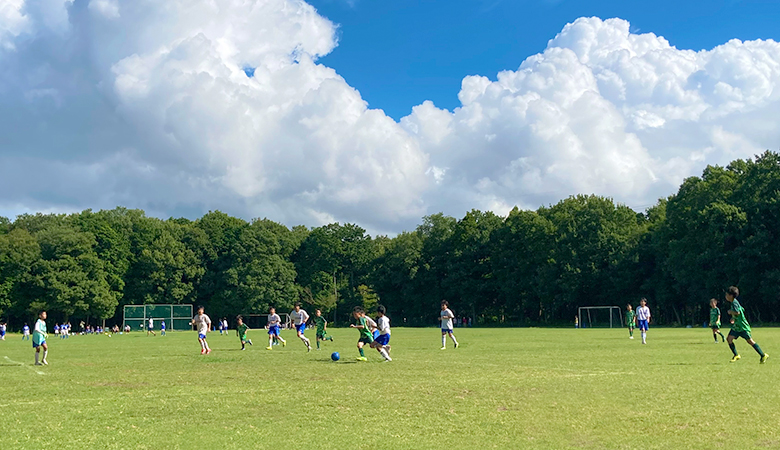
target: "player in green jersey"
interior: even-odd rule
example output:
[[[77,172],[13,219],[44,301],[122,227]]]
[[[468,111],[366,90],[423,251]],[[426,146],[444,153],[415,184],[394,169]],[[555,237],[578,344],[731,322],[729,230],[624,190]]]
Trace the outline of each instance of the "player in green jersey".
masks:
[[[47,337],[48,337],[46,324],[47,314],[46,310],[39,313],[39,318],[34,327],[32,345],[35,350],[35,365],[48,365],[47,359],[48,351],[48,346],[46,342]],[[39,355],[42,349],[43,351],[42,359],[39,363]]]
[[[355,328],[359,330],[359,339],[357,345],[360,355],[357,359],[359,361],[367,361],[363,348],[364,345],[369,345],[374,341],[372,333],[363,308],[357,305],[353,310],[353,316],[357,322],[356,324],[350,324],[350,328]]]
[[[333,341],[332,336],[327,335],[327,320],[323,317],[320,309],[315,309],[315,315],[314,320],[316,328],[316,341],[317,349],[320,350],[320,341]]]
[[[636,325],[636,315],[631,304],[627,304],[626,317],[626,322],[629,332],[629,339],[634,339],[633,335],[634,329]]]
[[[243,317],[239,314],[236,319],[237,319],[237,324],[236,333],[239,338],[241,342],[242,350],[245,350],[245,344],[253,345],[252,341],[247,338],[247,332],[249,328],[243,321]]]
[[[709,325],[712,331],[715,343],[718,343],[718,334],[721,338],[721,342],[725,341],[725,337],[720,331],[721,322],[720,318],[721,314],[719,309],[717,306],[717,299],[713,298],[710,301],[710,318]]]
[[[727,338],[727,342],[734,355],[730,362],[738,361],[741,358],[737,351],[733,341],[740,337],[746,340],[756,351],[760,356],[760,363],[764,363],[768,358],[768,354],[764,353],[757,343],[752,339],[751,328],[746,318],[744,309],[736,298],[740,295],[737,286],[730,286],[725,295],[726,300],[731,304],[728,314],[732,317],[731,322],[732,326]]]

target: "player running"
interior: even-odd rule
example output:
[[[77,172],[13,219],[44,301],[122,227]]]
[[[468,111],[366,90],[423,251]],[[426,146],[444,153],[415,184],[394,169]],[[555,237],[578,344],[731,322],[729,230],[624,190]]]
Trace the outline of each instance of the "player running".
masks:
[[[441,305],[441,312],[439,320],[441,321],[442,343],[441,350],[446,350],[446,337],[449,335],[454,344],[454,348],[458,348],[459,344],[455,338],[453,330],[454,326],[453,321],[455,317],[454,313],[449,308],[449,304],[446,300],[442,300]]]
[[[237,322],[236,335],[240,338],[241,344],[241,350],[245,350],[245,344],[253,345],[252,341],[247,338],[247,332],[249,328],[243,321],[243,317],[240,315],[236,317]]]
[[[713,298],[710,301],[710,308],[711,306],[709,325],[712,331],[715,343],[718,343],[718,334],[721,338],[721,342],[725,341],[724,335],[720,332],[721,320],[721,315],[720,310],[717,306],[717,299]]]
[[[631,304],[627,304],[626,317],[626,322],[629,332],[629,339],[634,339],[633,334],[635,328],[636,320],[636,315]]]
[[[327,320],[323,317],[320,309],[315,309],[315,315],[314,320],[316,328],[316,341],[317,349],[320,350],[320,341],[333,341],[333,338],[327,334]]]
[[[210,354],[211,350],[207,342],[207,333],[210,331],[212,322],[208,316],[204,314],[204,307],[199,305],[196,309],[197,313],[189,324],[196,326],[198,333],[198,339],[201,346],[201,354]]]
[[[39,314],[39,318],[36,322],[34,327],[32,345],[35,350],[35,365],[48,365],[47,357],[48,353],[48,346],[46,342],[47,334],[46,320],[47,316],[47,312],[42,310]],[[43,353],[41,362],[39,362],[39,356],[41,349],[43,349]]]
[[[377,308],[378,319],[377,317],[377,325],[379,334],[376,338],[370,345],[371,347],[376,349],[383,357],[387,361],[392,361],[392,358],[388,355],[389,347],[389,343],[391,335],[390,326],[390,320],[386,315],[386,309],[383,305],[379,305]]]
[[[731,304],[728,314],[732,317],[731,321],[732,325],[729,333],[727,339],[728,344],[734,355],[730,362],[737,362],[741,357],[737,352],[735,345],[733,341],[740,337],[746,340],[755,350],[760,356],[760,363],[764,364],[770,355],[763,352],[759,345],[752,339],[751,328],[745,316],[745,312],[737,298],[740,292],[736,286],[730,286],[725,295],[726,300]]]
[[[271,307],[269,310],[269,314],[267,322],[268,333],[269,337],[269,346],[265,349],[272,350],[273,344],[275,339],[281,341],[284,347],[286,345],[286,341],[280,337],[280,330],[281,318],[276,312],[275,308]]]
[[[646,337],[651,317],[650,309],[646,305],[646,298],[643,297],[640,301],[640,306],[636,312],[636,316],[639,327],[641,334],[642,340],[642,344],[646,344]]]
[[[374,341],[369,323],[362,307],[356,306],[353,310],[353,316],[357,322],[356,324],[350,324],[350,328],[355,328],[359,330],[359,339],[357,345],[360,355],[357,359],[359,361],[368,361],[364,353],[363,346],[367,344],[371,345]]]
[[[297,335],[305,345],[307,349],[307,353],[311,351],[311,347],[309,339],[305,337],[304,333],[306,329],[306,322],[308,321],[309,317],[308,313],[305,310],[301,309],[301,303],[295,303],[294,310],[290,313]]]

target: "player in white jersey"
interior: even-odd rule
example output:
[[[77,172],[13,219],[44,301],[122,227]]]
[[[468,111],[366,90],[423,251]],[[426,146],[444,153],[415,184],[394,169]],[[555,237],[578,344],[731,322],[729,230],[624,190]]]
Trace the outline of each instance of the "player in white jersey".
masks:
[[[265,349],[272,350],[274,343],[274,339],[278,340],[282,342],[283,346],[286,346],[286,341],[281,338],[280,334],[281,318],[276,312],[275,308],[272,306],[269,310],[269,315],[267,321],[267,326],[269,338],[269,346]]]
[[[382,304],[377,307],[377,316],[378,314],[377,323],[378,335],[370,345],[371,347],[376,349],[383,357],[387,361],[392,361],[392,359],[388,353],[390,337],[391,337],[390,326],[390,321],[386,314],[386,309]]]
[[[221,324],[222,322],[222,329],[224,330],[225,334],[226,335],[227,335],[228,327],[228,322],[226,318],[223,318]]]
[[[197,314],[193,318],[189,325],[195,325],[198,333],[198,339],[201,346],[201,354],[209,354],[211,351],[206,340],[207,334],[210,331],[212,322],[208,316],[204,314],[204,306],[197,306]]]
[[[305,337],[304,333],[306,328],[306,324],[309,318],[308,314],[305,310],[301,309],[301,304],[297,302],[294,306],[294,310],[290,314],[291,317],[298,336],[300,338],[307,348],[307,351],[311,351],[311,347],[309,339]]]
[[[646,298],[642,298],[640,301],[640,307],[636,311],[637,320],[641,334],[642,340],[642,344],[646,344],[646,337],[651,317],[650,309],[646,305]]]
[[[156,334],[154,331],[154,320],[153,318],[149,318],[148,322],[147,331],[147,336],[148,336],[150,332],[152,335],[156,336]]]
[[[453,328],[454,326],[453,321],[455,317],[454,313],[448,308],[449,304],[445,299],[441,303],[441,312],[439,320],[441,321],[442,343],[441,351],[446,349],[446,337],[449,335],[453,342],[456,349],[458,348],[459,344],[454,335]]]
[[[23,327],[23,333],[22,340],[30,340],[30,328],[26,322],[25,325]]]

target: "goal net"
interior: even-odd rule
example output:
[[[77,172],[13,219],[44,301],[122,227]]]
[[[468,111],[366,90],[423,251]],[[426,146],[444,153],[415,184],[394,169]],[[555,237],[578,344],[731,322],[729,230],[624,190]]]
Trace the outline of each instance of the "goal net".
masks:
[[[245,324],[251,329],[262,329],[266,327],[268,320],[269,314],[250,314],[243,316]],[[280,316],[282,328],[289,328],[291,322],[290,315],[286,313],[276,313]]]
[[[149,318],[154,319],[154,326],[156,330],[160,330],[160,321],[166,321],[166,330],[191,330],[192,326],[188,323],[192,320],[193,314],[193,309],[192,305],[152,304],[145,305],[125,305],[123,313],[123,322],[122,329],[129,325],[133,331],[145,330],[148,323]]]
[[[624,326],[622,312],[621,308],[617,306],[590,306],[586,307],[580,307],[578,310],[579,326],[582,328],[620,328]]]

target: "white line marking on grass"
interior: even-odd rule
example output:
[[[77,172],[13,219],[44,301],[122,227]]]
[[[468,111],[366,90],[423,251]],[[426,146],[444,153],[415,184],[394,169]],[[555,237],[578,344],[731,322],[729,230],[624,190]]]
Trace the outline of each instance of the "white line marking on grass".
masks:
[[[9,362],[20,366],[25,367],[33,371],[39,375],[45,375],[45,373],[38,370],[33,367],[30,366],[23,363],[14,361],[9,358],[10,357],[5,356],[5,359]]]

